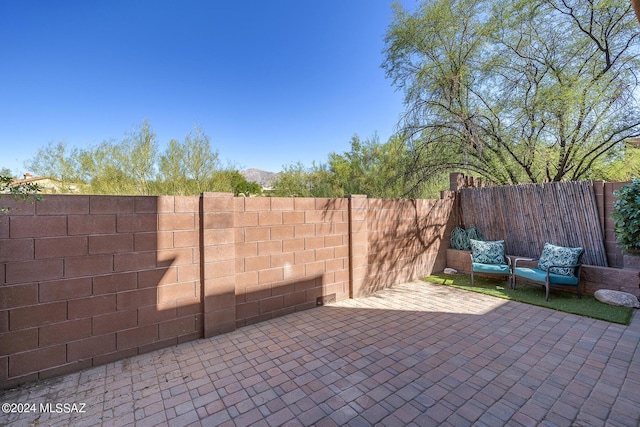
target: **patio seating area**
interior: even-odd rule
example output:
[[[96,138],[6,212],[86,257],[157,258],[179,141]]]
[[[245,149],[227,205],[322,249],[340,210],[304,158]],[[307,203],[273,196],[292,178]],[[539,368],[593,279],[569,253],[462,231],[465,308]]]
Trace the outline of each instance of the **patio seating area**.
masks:
[[[388,288],[370,297],[346,300],[243,327],[226,334],[190,342],[63,376],[2,391],[2,403],[33,404],[26,413],[0,413],[0,425],[209,426],[348,425],[538,426],[634,426],[640,424],[640,317],[636,312],[629,327],[417,281]],[[64,404],[84,412],[55,413],[56,404]]]

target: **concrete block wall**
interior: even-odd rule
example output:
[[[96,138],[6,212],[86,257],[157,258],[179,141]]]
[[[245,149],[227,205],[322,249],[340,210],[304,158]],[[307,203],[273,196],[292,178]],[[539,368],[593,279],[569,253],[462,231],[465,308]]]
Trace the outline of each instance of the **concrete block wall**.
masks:
[[[467,252],[448,250],[448,237],[456,221],[455,192],[443,192],[440,200],[379,200],[356,195],[341,199],[272,198],[234,198],[230,193],[206,193],[198,197],[163,197],[47,195],[44,201],[32,205],[3,198],[2,205],[12,208],[10,214],[0,216],[0,388],[62,374],[190,340],[213,335],[329,301],[371,294],[385,287],[443,270],[447,265],[468,273],[470,260]],[[640,270],[584,267],[582,280],[586,294],[603,287],[639,294]],[[594,185],[610,262],[618,264],[610,213],[613,207],[612,192],[624,183]]]
[[[2,282],[0,301],[0,383],[5,387],[31,380],[50,377],[193,339],[202,335],[202,318],[199,261],[199,198],[167,197],[51,196],[36,205],[15,203],[3,198],[3,204],[13,204],[11,214],[0,217],[0,271]]]
[[[449,245],[447,237],[454,225],[451,214],[454,200],[452,193],[445,193],[443,200],[391,200],[375,199],[369,200],[367,212],[368,226],[368,274],[365,288],[370,292],[399,283],[430,275],[434,271],[442,271],[446,266],[446,257],[445,252]]]
[[[618,190],[627,183],[623,182],[617,182],[613,183],[601,181],[593,181],[594,193],[599,214],[601,227],[603,234],[604,243],[606,251],[608,264],[611,267],[625,267],[624,256],[623,252],[617,245],[615,230],[615,222],[611,219],[611,215],[614,209],[614,202],[616,199],[613,193]]]
[[[349,297],[349,266],[348,203],[345,199],[298,198],[234,198],[235,215],[234,236],[236,256],[232,271],[235,278],[236,328],[296,311],[311,308],[328,300],[341,300]]]
[[[369,294],[387,286],[428,274],[447,265],[441,238],[449,225],[452,200],[425,201],[377,200],[355,195],[344,199],[279,198],[236,198],[228,193],[206,193],[198,197],[151,197],[50,195],[35,205],[2,199],[13,210],[0,218],[0,388],[63,374],[194,339],[216,335],[249,324],[327,302]]]

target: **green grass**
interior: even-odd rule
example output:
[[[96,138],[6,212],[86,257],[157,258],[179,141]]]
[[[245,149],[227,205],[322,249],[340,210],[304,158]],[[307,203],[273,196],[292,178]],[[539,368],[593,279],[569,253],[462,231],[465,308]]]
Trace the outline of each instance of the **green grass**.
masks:
[[[544,307],[560,311],[626,325],[630,323],[634,308],[612,306],[601,302],[591,296],[583,295],[580,300],[576,294],[555,289],[551,289],[549,301],[545,301],[545,292],[544,287],[529,285],[521,283],[517,283],[517,289],[511,290],[507,281],[496,278],[475,277],[475,286],[471,286],[471,279],[469,275],[459,273],[454,275],[437,274],[421,279],[431,283],[444,285],[466,290],[485,294],[501,298]]]

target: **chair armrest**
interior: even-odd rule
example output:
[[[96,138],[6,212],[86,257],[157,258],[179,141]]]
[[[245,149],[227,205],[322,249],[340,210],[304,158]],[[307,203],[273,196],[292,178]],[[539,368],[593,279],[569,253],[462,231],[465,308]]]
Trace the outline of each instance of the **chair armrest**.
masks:
[[[534,261],[538,260],[534,258],[520,257],[516,257],[513,261],[513,268],[516,268],[517,266],[517,262],[520,261]]]
[[[576,264],[572,265],[551,265],[547,268],[575,268],[581,265],[582,264]]]
[[[546,271],[546,276],[548,277],[552,268],[572,268],[574,269],[578,267],[581,267],[582,264],[580,263],[581,264],[567,265],[550,265]],[[577,277],[579,277],[580,273],[579,271]]]

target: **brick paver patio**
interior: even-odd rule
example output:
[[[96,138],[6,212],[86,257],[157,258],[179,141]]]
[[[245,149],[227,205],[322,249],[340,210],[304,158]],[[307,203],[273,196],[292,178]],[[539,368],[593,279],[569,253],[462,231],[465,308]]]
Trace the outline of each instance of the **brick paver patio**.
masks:
[[[476,426],[636,426],[640,424],[640,318],[637,312],[628,327],[430,284],[415,281],[383,291],[371,297],[342,302],[278,318],[209,339],[203,339],[15,389],[2,392],[1,402],[33,404],[27,413],[0,414],[0,425],[199,426],[353,425]],[[63,413],[68,409],[81,409],[85,412]]]

